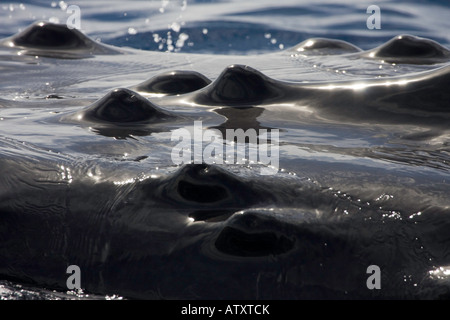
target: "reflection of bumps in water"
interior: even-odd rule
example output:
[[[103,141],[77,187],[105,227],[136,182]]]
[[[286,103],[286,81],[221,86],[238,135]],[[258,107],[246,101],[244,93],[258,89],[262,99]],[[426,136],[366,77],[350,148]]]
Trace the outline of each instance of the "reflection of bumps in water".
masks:
[[[229,105],[244,106],[260,104],[271,100],[278,97],[283,93],[280,89],[280,85],[274,80],[268,77],[256,70],[250,67],[242,65],[231,65],[224,70],[214,82],[199,92],[196,96],[195,101],[202,104]]]
[[[151,103],[151,102],[137,93],[128,89],[121,88],[111,91],[102,98],[91,105],[83,112],[83,119],[95,122],[124,123],[155,122],[167,120],[175,117],[175,116]]]
[[[194,71],[173,71],[157,75],[133,87],[134,90],[151,93],[171,95],[182,94],[198,90],[206,86],[211,83],[211,80],[199,73]]]
[[[275,218],[253,212],[246,212],[243,214],[234,215],[217,237],[215,245],[218,251],[230,255],[241,257],[253,257],[274,256],[286,253],[292,250],[295,244],[295,238],[289,235],[293,235],[293,227],[288,225],[284,222],[276,220]]]
[[[290,49],[290,51],[299,52],[299,53],[317,55],[328,55],[339,54],[352,53],[361,51],[361,49],[357,47],[352,44],[342,40],[322,38],[311,38],[302,42]]]
[[[82,50],[88,53],[111,53],[114,51],[94,41],[76,29],[69,29],[65,24],[57,24],[46,22],[38,22],[31,25],[21,32],[8,39],[14,46],[19,47],[46,50]]]
[[[389,62],[417,64],[424,64],[442,62],[449,60],[450,56],[450,51],[436,42],[432,40],[409,35],[398,35],[384,44],[368,52],[368,56],[372,58],[381,58]]]

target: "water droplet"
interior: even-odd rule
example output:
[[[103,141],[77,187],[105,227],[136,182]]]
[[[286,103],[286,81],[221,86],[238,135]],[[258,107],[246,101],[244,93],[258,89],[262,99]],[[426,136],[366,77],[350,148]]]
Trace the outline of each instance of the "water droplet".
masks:
[[[181,28],[180,24],[176,22],[173,22],[173,23],[169,25],[169,28],[175,32],[179,32]]]
[[[61,10],[65,11],[66,10],[68,6],[67,3],[63,2],[65,1],[60,1],[59,4],[59,8],[60,6]]]

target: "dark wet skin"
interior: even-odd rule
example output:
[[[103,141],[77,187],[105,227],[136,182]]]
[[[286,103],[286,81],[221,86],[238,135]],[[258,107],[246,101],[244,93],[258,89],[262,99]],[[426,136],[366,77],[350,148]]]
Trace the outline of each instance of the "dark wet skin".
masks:
[[[131,88],[134,90],[149,93],[169,95],[177,95],[195,91],[204,87],[211,83],[211,80],[197,72],[191,71],[177,70],[155,76]]]
[[[3,40],[1,43],[7,46],[17,48],[24,49],[26,54],[33,55],[39,55],[60,58],[83,58],[88,57],[94,54],[118,54],[120,51],[94,41],[76,29],[69,29],[66,25],[49,23],[50,22],[36,22],[18,34],[9,38]]]
[[[332,39],[320,38],[313,38],[306,40],[291,48],[290,51],[306,54],[328,55],[331,54],[344,54],[363,51],[361,49],[354,45],[345,41]]]
[[[109,93],[104,97],[91,105],[85,110],[81,112],[81,119],[94,122],[95,123],[101,122],[112,123],[123,123],[127,124],[129,123],[154,122],[168,120],[176,117],[176,116],[156,106],[139,94],[128,89],[121,88],[119,89],[115,89]]]
[[[449,61],[450,57],[450,52],[449,50],[433,40],[417,37],[410,35],[400,35],[395,37],[386,43],[372,50],[368,51],[368,56],[371,58],[383,59],[388,62],[419,64],[431,64]]]
[[[366,121],[402,123],[417,123],[446,128],[449,120],[448,108],[446,104],[441,102],[450,100],[450,92],[445,89],[450,83],[450,67],[446,66],[429,72],[424,72],[414,76],[366,81],[343,81],[331,83],[309,84],[296,84],[279,81],[270,78],[249,66],[233,65],[225,69],[213,83],[206,87],[191,93],[183,95],[181,99],[174,98],[156,101],[161,104],[172,104],[190,101],[206,106],[226,106],[238,108],[244,108],[265,105],[268,110],[277,109],[270,106],[275,104],[312,105],[316,113],[329,118],[347,120],[362,118]],[[339,101],[340,107],[335,109],[336,101]],[[386,117],[386,113],[391,113],[390,117]],[[360,94],[362,88],[365,94]]]
[[[283,94],[279,85],[273,80],[250,67],[239,65],[233,65],[225,69],[213,83],[199,92],[195,94],[194,101],[200,104],[237,106],[256,105],[269,102],[274,98],[280,98]]]

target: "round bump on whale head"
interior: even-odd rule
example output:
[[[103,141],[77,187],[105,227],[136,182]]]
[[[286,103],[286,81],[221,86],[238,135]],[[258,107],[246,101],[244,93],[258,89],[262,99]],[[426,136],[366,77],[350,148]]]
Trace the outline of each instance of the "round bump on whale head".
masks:
[[[235,105],[246,106],[259,104],[280,96],[281,92],[278,86],[274,80],[266,76],[260,72],[248,66],[242,65],[231,65],[224,70],[215,81],[208,86],[196,97],[196,101],[200,103],[227,105]]]
[[[289,236],[289,228],[282,222],[275,219],[260,215],[256,212],[246,212],[246,213],[235,215],[229,220],[219,234],[215,242],[215,247],[218,251],[231,256],[251,258],[264,257],[271,257],[289,253],[295,246],[295,238]]]
[[[96,42],[76,29],[70,29],[64,24],[58,24],[42,21],[34,23],[21,32],[17,34],[5,39],[2,44],[6,44],[10,47],[14,47],[32,50],[24,52],[27,54],[38,54],[44,56],[67,58],[78,58],[93,54],[108,54],[120,52],[107,46]]]
[[[81,48],[87,46],[85,36],[75,29],[70,29],[66,26],[61,24],[56,24],[44,22],[40,22],[32,25],[20,33],[13,37],[14,44],[18,46],[40,48],[46,48],[75,49]]]
[[[190,202],[203,203],[215,203],[232,198],[231,191],[227,186],[227,183],[233,178],[217,168],[216,167],[204,164],[190,164],[181,169],[178,175],[179,179],[177,183],[176,192],[183,199]]]
[[[450,58],[450,51],[436,42],[432,40],[409,35],[398,35],[384,44],[370,51],[365,55],[371,58],[381,58],[389,62],[417,64],[424,64],[448,61]]]
[[[161,190],[160,196],[172,203],[184,204],[189,207],[198,209],[211,208],[226,210],[231,208],[238,209],[246,207],[259,201],[272,201],[272,195],[268,191],[257,186],[251,186],[242,178],[222,168],[215,165],[202,163],[203,164],[185,164],[170,177],[165,185]]]
[[[81,118],[95,122],[119,123],[135,123],[153,121],[161,121],[172,118],[175,116],[156,106],[148,100],[137,93],[131,90],[123,88],[119,88],[111,91],[102,98],[90,105],[83,113]]]
[[[209,177],[213,176],[218,173],[210,172],[211,167],[205,164],[193,164],[184,171],[185,176],[178,182],[177,193],[186,200],[201,203],[211,203],[220,201],[230,197],[228,190],[223,186],[216,184],[212,184],[208,183]]]
[[[157,75],[133,87],[133,89],[138,91],[152,93],[168,95],[174,95],[187,93],[195,91],[204,87],[211,83],[211,80],[199,73],[194,71],[186,71],[173,71]]]
[[[303,54],[324,55],[331,55],[359,52],[362,50],[354,45],[348,42],[341,40],[336,39],[318,38],[311,38],[302,42],[290,49],[290,51],[298,52]]]

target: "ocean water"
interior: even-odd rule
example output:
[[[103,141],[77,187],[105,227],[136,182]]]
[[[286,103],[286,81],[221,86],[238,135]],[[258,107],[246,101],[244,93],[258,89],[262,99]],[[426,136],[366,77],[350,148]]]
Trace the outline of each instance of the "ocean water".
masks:
[[[448,299],[450,295],[450,240],[447,230],[450,223],[450,138],[449,134],[450,36],[450,7],[446,1],[222,1],[34,1],[0,2],[0,298],[5,300],[112,299]],[[239,145],[239,139],[226,137],[228,130],[255,130],[257,140],[244,140],[244,153],[228,152],[221,146]],[[80,290],[68,288],[68,265],[80,267]],[[368,29],[368,6],[380,7],[380,29]],[[204,135],[214,135],[218,153],[204,152],[214,141]],[[181,153],[180,140],[191,153]],[[253,160],[252,151],[260,156]]]

